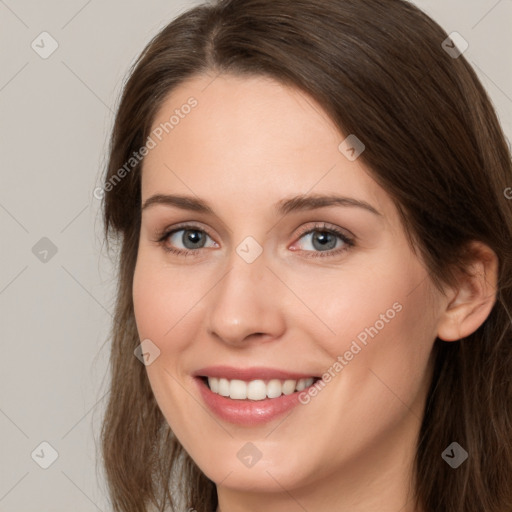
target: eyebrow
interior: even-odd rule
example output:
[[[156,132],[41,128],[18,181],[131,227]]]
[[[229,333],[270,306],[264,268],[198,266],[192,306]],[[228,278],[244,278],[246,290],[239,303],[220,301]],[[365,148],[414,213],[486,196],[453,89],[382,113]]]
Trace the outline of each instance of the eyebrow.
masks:
[[[277,214],[285,215],[291,212],[310,210],[333,206],[356,207],[366,210],[377,216],[384,216],[379,211],[370,204],[365,201],[349,197],[334,195],[304,195],[296,196],[280,200],[273,206]],[[155,194],[147,199],[142,206],[142,210],[145,210],[152,206],[157,205],[173,206],[185,210],[208,214],[214,214],[214,212],[207,202],[192,196],[161,194]]]

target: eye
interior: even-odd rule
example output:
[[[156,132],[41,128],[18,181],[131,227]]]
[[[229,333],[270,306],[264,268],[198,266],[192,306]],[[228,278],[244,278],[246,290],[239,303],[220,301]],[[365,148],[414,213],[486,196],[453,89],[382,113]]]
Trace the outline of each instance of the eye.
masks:
[[[348,250],[355,245],[354,239],[349,236],[337,228],[324,223],[319,223],[304,229],[299,234],[299,239],[306,237],[313,248],[312,250],[299,247],[300,251],[306,253],[308,257],[322,257],[335,256]],[[165,251],[184,256],[191,256],[200,254],[199,249],[210,247],[218,247],[218,243],[214,242],[205,230],[196,225],[187,224],[171,230],[166,230],[158,236],[155,241],[161,245]],[[211,239],[211,243],[207,246],[207,239]],[[292,248],[293,252],[298,249]],[[181,244],[183,248],[178,247]]]
[[[349,236],[334,226],[330,226],[324,223],[320,223],[301,231],[300,238],[307,239],[306,247],[308,245],[314,249],[310,250],[300,246],[300,250],[312,254],[307,254],[307,257],[325,257],[334,256],[346,251],[355,245],[354,239]]]
[[[213,243],[208,246],[211,247],[216,247],[217,245],[206,232],[206,231],[194,225],[184,225],[177,229],[170,230],[163,232],[156,241],[168,252],[187,256],[189,255],[193,255],[198,253],[197,249],[207,247],[206,240],[208,237]],[[183,249],[179,247],[181,243],[184,247]]]

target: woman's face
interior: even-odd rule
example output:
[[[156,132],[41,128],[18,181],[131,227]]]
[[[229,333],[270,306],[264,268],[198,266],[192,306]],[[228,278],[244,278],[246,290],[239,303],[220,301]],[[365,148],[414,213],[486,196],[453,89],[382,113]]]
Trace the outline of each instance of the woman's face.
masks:
[[[133,293],[138,333],[151,354],[146,369],[156,400],[174,433],[201,470],[213,481],[228,488],[270,492],[305,488],[344,477],[364,487],[361,475],[380,478],[383,466],[406,473],[420,424],[430,376],[429,358],[436,335],[442,302],[420,260],[411,252],[391,198],[367,173],[352,138],[339,148],[346,136],[339,133],[318,105],[306,95],[264,77],[200,76],[174,90],[156,116],[142,177],[142,221]],[[219,390],[214,394],[197,375],[228,378],[211,385]],[[298,377],[323,377],[303,392],[294,390],[311,383]],[[174,230],[160,244],[157,238]],[[236,369],[255,371],[236,374]],[[338,196],[347,200],[326,200]]]

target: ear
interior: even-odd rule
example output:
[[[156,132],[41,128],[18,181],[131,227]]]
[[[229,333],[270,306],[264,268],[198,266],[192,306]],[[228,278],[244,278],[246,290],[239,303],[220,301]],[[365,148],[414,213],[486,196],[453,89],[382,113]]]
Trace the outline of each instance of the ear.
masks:
[[[484,323],[491,311],[496,301],[498,273],[498,259],[493,250],[481,242],[474,241],[469,244],[469,250],[474,254],[474,258],[466,270],[467,274],[462,272],[457,284],[447,295],[447,303],[444,307],[439,320],[437,337],[445,341],[454,341],[459,340],[473,333]]]

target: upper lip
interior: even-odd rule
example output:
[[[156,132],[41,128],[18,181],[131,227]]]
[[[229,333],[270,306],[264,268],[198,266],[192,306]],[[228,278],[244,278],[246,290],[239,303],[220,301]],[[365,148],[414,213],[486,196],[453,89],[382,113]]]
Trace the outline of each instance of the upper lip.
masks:
[[[281,380],[298,380],[303,378],[316,377],[314,374],[308,373],[292,372],[285,370],[263,367],[238,368],[222,365],[212,366],[201,368],[192,374],[197,377],[208,377],[225,378],[229,380],[237,379],[245,381],[278,379]]]

